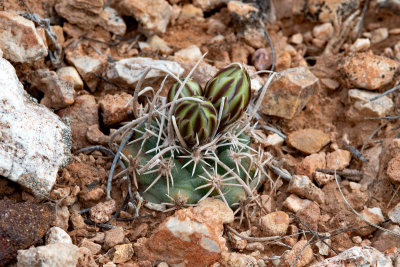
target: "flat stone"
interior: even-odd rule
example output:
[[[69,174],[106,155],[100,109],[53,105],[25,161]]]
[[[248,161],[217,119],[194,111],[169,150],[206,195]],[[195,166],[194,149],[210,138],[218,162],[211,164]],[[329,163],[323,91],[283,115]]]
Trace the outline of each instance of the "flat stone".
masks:
[[[125,237],[125,232],[122,227],[118,227],[105,232],[104,245],[104,247],[107,249],[111,248],[123,242]]]
[[[90,217],[93,222],[98,223],[102,223],[106,222],[110,220],[113,212],[116,210],[115,201],[111,199],[111,200],[106,201],[104,202],[100,202],[90,209]]]
[[[293,147],[304,153],[311,154],[316,153],[321,150],[324,146],[328,144],[330,140],[329,135],[320,130],[316,129],[303,129],[294,131],[289,134],[287,138],[287,142]]]
[[[114,264],[115,263],[123,263],[131,259],[134,253],[134,251],[132,245],[133,244],[121,244],[123,245],[118,245],[114,247],[116,251],[115,251],[113,259]]]
[[[53,223],[55,218],[54,213],[54,209],[50,205],[27,202],[13,203],[12,201],[2,200],[0,202],[0,263],[6,263],[16,257],[18,249],[25,249],[42,240],[44,235]]]
[[[62,122],[59,117],[45,107],[36,103],[34,100],[27,95],[18,79],[14,68],[7,60],[0,58],[0,89],[0,126],[0,175],[20,184],[27,188],[40,198],[49,193],[56,180],[57,173],[60,167],[66,165],[70,155],[70,151],[71,133],[69,127]]]
[[[40,102],[42,104],[49,108],[55,109],[59,109],[64,108],[74,103],[74,93],[73,82],[72,82],[57,75],[56,72],[45,69],[40,69],[33,72],[30,76],[30,81],[33,87],[44,93],[44,96]]]
[[[132,95],[122,92],[123,93],[112,95],[108,94],[101,98],[98,103],[100,108],[103,121],[103,123],[107,126],[119,123],[129,118],[129,114],[133,114],[133,108],[132,104],[125,106],[132,97]]]
[[[70,236],[62,229],[58,227],[54,226],[55,227],[50,228],[46,234],[46,245],[49,244],[59,243],[58,242],[69,244],[72,244],[72,241]]]
[[[301,210],[305,209],[305,208],[313,202],[307,199],[302,199],[297,196],[298,195],[292,194],[288,196],[282,205],[291,211],[296,213]]]
[[[101,248],[102,248],[100,244],[97,244],[92,241],[87,239],[88,238],[84,238],[81,242],[80,247],[84,247],[88,249],[92,255],[94,255],[98,254],[101,250]]]
[[[313,75],[306,67],[298,67],[289,69],[288,69],[280,73],[280,78],[271,84],[263,100],[261,111],[269,115],[281,117],[281,118],[292,119],[296,114],[302,110],[310,99],[316,92],[318,88],[318,78]]]
[[[350,119],[354,121],[358,121],[367,117],[383,117],[387,115],[393,108],[394,104],[391,98],[387,96],[381,97],[373,101],[369,100],[379,95],[378,93],[369,92],[369,91],[354,89],[348,91],[349,98],[352,100],[352,105],[346,112],[346,116]]]
[[[261,221],[263,229],[269,236],[282,236],[286,234],[289,224],[289,215],[286,213],[282,211],[277,211],[268,214],[261,217]]]
[[[290,181],[289,186],[287,190],[289,193],[293,193],[305,198],[318,202],[319,204],[323,204],[325,200],[325,195],[323,191],[312,183],[312,182],[307,176],[301,175],[294,175]]]
[[[49,244],[45,246],[34,247],[27,250],[18,250],[18,261],[17,266],[20,267],[43,266],[53,266],[74,267],[77,265],[78,259],[78,247],[72,244],[60,243]]]
[[[371,51],[369,52],[357,53],[350,56],[346,56],[343,61],[339,65],[339,70],[347,87],[353,87],[362,88],[370,90],[375,90],[391,82],[395,73],[399,70],[400,63],[386,57],[375,55]]]
[[[73,82],[74,88],[76,90],[82,90],[84,85],[82,80],[78,72],[75,68],[71,66],[66,66],[68,67],[62,67],[57,70],[57,75],[62,78]]]
[[[3,52],[5,58],[14,62],[31,63],[39,59],[46,57],[48,53],[48,50],[45,42],[38,33],[33,22],[20,16],[15,13],[4,11],[0,11],[0,48]]]
[[[139,28],[141,32],[148,36],[165,32],[171,16],[172,12],[172,8],[166,0],[120,0],[115,7],[121,15],[131,16],[135,18],[139,23]]]
[[[385,256],[384,254],[380,252],[376,249],[372,247],[363,247],[356,246],[344,251],[338,255],[324,260],[315,264],[311,265],[311,267],[319,267],[342,266],[376,266],[374,265],[381,266],[390,267],[392,266],[390,258]]]
[[[149,48],[150,51],[158,51],[162,53],[164,55],[168,55],[172,53],[173,49],[168,46],[167,42],[166,42],[161,38],[157,35],[153,35],[152,37],[148,38],[147,42],[145,44],[150,47]],[[142,51],[146,51],[146,48],[142,47],[142,42],[139,42],[139,46]]]
[[[316,170],[317,169],[325,169],[326,167],[326,156],[325,152],[322,152],[318,153],[312,154],[304,158],[300,163],[296,165],[296,174],[299,175],[305,175],[311,178]]]
[[[203,266],[210,265],[220,259],[222,252],[227,251],[225,240],[222,236],[223,230],[223,222],[229,223],[233,221],[233,212],[220,200],[209,200],[197,207],[178,210],[174,215],[167,218],[155,231],[149,238],[140,238],[134,246],[139,259],[146,259],[152,262],[157,261],[163,261],[169,264],[182,264],[179,266]]]
[[[147,75],[145,80],[146,82],[151,81],[162,79],[167,74],[163,71],[157,70],[159,69],[168,71],[178,76],[182,74],[184,70],[178,63],[172,61],[164,60],[154,60],[150,58],[137,57],[135,58],[129,58],[123,59],[111,64],[109,64],[105,72],[106,78],[112,81],[125,85],[129,86],[133,86],[137,83],[144,73],[145,69],[148,67],[154,67]]]
[[[193,62],[196,62],[201,58],[202,54],[199,48],[195,45],[192,45],[180,50],[176,52],[175,51],[174,57],[178,60]]]
[[[335,80],[327,78],[323,78],[322,80],[321,78],[321,83],[327,87],[328,89],[333,90],[337,90],[335,89],[339,88],[340,84]]]
[[[311,262],[314,257],[313,252],[311,245],[307,244],[307,240],[301,240],[295,244],[291,250],[283,255],[282,261],[288,265],[286,266],[294,266],[294,262],[295,263],[297,258],[298,258],[297,262],[296,267],[301,267],[305,266]],[[298,257],[299,253],[301,253],[299,257]]]
[[[339,149],[335,151],[327,154],[326,159],[327,168],[333,170],[342,170],[348,166],[349,166],[351,158],[351,154],[350,152],[346,150]]]
[[[391,159],[388,164],[386,172],[390,181],[397,184],[400,183],[400,155],[397,155],[397,156]]]

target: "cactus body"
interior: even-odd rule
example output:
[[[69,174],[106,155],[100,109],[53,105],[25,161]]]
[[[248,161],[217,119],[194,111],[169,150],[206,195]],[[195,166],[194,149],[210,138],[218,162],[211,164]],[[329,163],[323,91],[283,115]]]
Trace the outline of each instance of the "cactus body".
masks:
[[[217,110],[218,112],[221,105],[223,96],[225,99],[222,116],[220,124],[220,128],[223,128],[239,119],[249,103],[251,97],[250,80],[249,76],[245,69],[237,65],[233,65],[219,71],[210,81],[208,81],[204,90],[204,96],[211,101]]]
[[[190,78],[189,78],[185,85],[184,86],[178,98],[196,96],[201,96],[203,93],[201,86],[196,82]],[[180,87],[180,83],[179,82],[175,82],[168,92],[168,96],[167,98],[168,102],[172,102],[177,92]],[[185,78],[182,78],[181,81],[184,81]]]
[[[200,144],[208,142],[213,133],[214,130],[217,126],[217,112],[216,110],[210,101],[206,100],[201,96],[194,96],[203,101],[199,102],[192,100],[186,100],[179,103],[176,107],[175,114],[177,125],[181,135],[186,143],[193,145],[197,143],[196,135]]]

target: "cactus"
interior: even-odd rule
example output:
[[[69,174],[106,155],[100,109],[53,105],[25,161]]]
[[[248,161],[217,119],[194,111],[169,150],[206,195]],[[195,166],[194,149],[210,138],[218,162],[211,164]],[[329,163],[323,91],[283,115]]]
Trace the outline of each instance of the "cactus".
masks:
[[[234,122],[240,118],[249,103],[251,96],[251,84],[249,76],[245,69],[241,66],[234,64],[219,71],[211,80],[207,82],[204,92],[204,96],[210,100],[218,111],[222,103],[223,96],[225,98],[222,116],[220,124],[221,129]]]
[[[256,201],[255,190],[268,176],[265,167],[270,158],[264,156],[264,151],[256,151],[251,144],[252,138],[258,138],[251,122],[255,112],[254,107],[246,120],[240,120],[241,115],[245,112],[251,96],[249,76],[243,67],[238,64],[233,64],[220,71],[207,84],[204,93],[196,82],[189,79],[182,89],[178,97],[176,95],[182,83],[177,82],[170,89],[167,99],[160,96],[161,87],[148,102],[143,105],[135,119],[123,126],[112,134],[110,142],[118,136],[122,139],[119,151],[114,159],[116,164],[120,150],[128,168],[116,176],[131,172],[139,193],[149,202],[162,205],[185,204],[194,204],[207,197],[218,197],[233,209],[239,203],[246,200]],[[111,189],[112,170],[110,172],[107,190],[107,197]],[[137,98],[133,98],[133,103],[138,103]],[[260,105],[261,98],[255,105]],[[134,96],[139,95],[136,90]],[[268,82],[263,91],[267,89]],[[224,98],[223,109],[221,105]]]

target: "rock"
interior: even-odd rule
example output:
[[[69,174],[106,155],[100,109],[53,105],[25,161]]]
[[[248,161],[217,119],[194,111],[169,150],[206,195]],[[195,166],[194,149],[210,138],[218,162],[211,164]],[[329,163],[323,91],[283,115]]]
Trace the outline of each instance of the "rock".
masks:
[[[319,204],[323,204],[324,202],[325,196],[322,190],[314,185],[308,177],[303,175],[294,175],[290,181],[289,186],[287,190],[289,193],[293,193],[305,198],[318,202]]]
[[[346,150],[339,149],[335,151],[327,154],[326,159],[326,165],[328,169],[333,170],[342,170],[348,166],[349,166],[351,158],[351,154],[350,152]]]
[[[298,242],[297,242],[290,251],[284,254],[282,258],[282,261],[288,265],[286,266],[293,266],[296,261],[297,257],[298,257],[297,263],[296,266],[299,267],[305,266],[310,263],[313,259],[314,258],[313,253],[311,246],[311,245],[307,244],[306,240],[302,240]],[[301,253],[299,257],[298,256],[301,251]]]
[[[175,52],[174,57],[178,60],[193,62],[197,62],[202,56],[202,54],[199,48],[195,45],[191,45],[184,49],[178,50],[180,51]]]
[[[84,247],[88,249],[89,250],[91,255],[95,255],[99,253],[100,252],[102,248],[100,244],[97,244],[92,241],[91,241],[86,238],[84,238],[81,242],[80,247]]]
[[[398,71],[400,64],[392,59],[382,56],[375,55],[371,52],[365,52],[361,53],[357,53],[350,56],[346,56],[343,61],[339,65],[339,70],[347,87],[353,87],[364,88],[370,90],[375,90],[391,82],[395,73]]]
[[[312,32],[314,37],[320,40],[324,41],[328,41],[332,36],[334,32],[334,29],[332,24],[328,22],[320,25],[317,25],[314,27]]]
[[[133,244],[124,244],[115,246],[115,247],[116,250],[114,254],[113,261],[115,263],[123,263],[131,259],[134,253],[134,251],[132,245]]]
[[[267,40],[265,36],[264,31],[262,28],[252,27],[249,26],[244,29],[242,33],[238,35],[238,36],[242,37],[245,43],[250,46],[256,49],[262,48],[266,46],[267,44]],[[228,3],[237,2],[235,1],[231,1]]]
[[[156,34],[164,33],[169,22],[172,12],[172,8],[166,0],[153,0],[149,1],[137,0],[121,0],[116,4],[116,8],[120,14],[133,17],[140,23],[139,26],[140,31],[146,35],[149,36]]]
[[[157,35],[153,35],[152,37],[148,38],[147,42],[143,44],[143,42],[139,42],[139,46],[141,50],[142,51],[146,51],[146,49],[150,50],[151,51],[159,51],[164,55],[168,55],[172,53],[174,51],[168,46],[167,42],[166,42]],[[148,45],[148,49],[147,47]]]
[[[89,146],[90,144],[86,138],[87,128],[92,125],[99,125],[98,108],[98,104],[97,104],[94,96],[90,95],[84,95],[76,97],[74,104],[70,107],[60,110],[57,114],[64,119],[68,119],[71,125],[72,139],[72,148],[73,150]]]
[[[152,67],[146,77],[145,82],[153,81],[157,81],[165,77],[166,73],[160,70],[165,70],[170,72],[178,76],[182,74],[184,70],[178,63],[172,61],[162,60],[154,60],[150,58],[137,57],[135,58],[129,58],[123,59],[111,64],[109,64],[105,72],[106,78],[114,82],[131,87],[135,85],[139,80],[142,76],[144,72],[147,67]]]
[[[371,43],[374,44],[381,42],[385,40],[389,37],[389,33],[388,28],[379,28],[373,31],[372,32]]]
[[[104,202],[100,202],[90,209],[90,218],[93,222],[98,223],[102,223],[106,222],[110,220],[112,215],[115,211],[116,210],[115,201],[112,199]]]
[[[78,250],[78,260],[77,267],[97,267],[99,266],[96,262],[93,256],[89,250],[90,249],[88,249],[84,247],[80,247]]]
[[[149,238],[140,238],[135,245],[135,250],[139,259],[146,259],[152,262],[157,260],[166,262],[169,264],[181,264],[181,266],[203,266],[210,265],[220,259],[222,252],[226,251],[225,240],[222,236],[223,228],[223,223],[229,223],[233,222],[233,212],[220,200],[215,199],[211,200],[206,200],[197,207],[178,210],[174,215],[167,218],[155,231]]]
[[[300,219],[303,222],[312,230],[314,231],[318,231],[318,225],[320,218],[321,211],[320,208],[317,203],[313,202],[311,202],[304,208],[297,211],[296,214]],[[308,230],[306,227],[301,224],[300,223],[300,228],[305,229],[303,230]]]
[[[373,93],[368,91],[355,89],[348,90],[349,98],[352,100],[353,104],[346,112],[346,116],[351,120],[356,121],[362,120],[366,117],[383,117],[387,115],[392,109],[394,104],[391,98],[387,96],[381,97],[373,101],[369,100],[379,95],[378,93]]]
[[[201,8],[204,11],[211,11],[211,10],[216,8],[227,2],[227,0],[193,0],[193,5],[194,5]]]
[[[0,11],[0,48],[3,52],[5,58],[14,62],[31,63],[39,59],[46,57],[48,53],[48,50],[45,42],[38,33],[33,22],[20,16],[15,13],[4,11]]]
[[[74,66],[91,91],[94,92],[98,84],[99,80],[96,75],[101,75],[107,64],[107,54],[100,55],[96,53],[92,55],[86,55],[79,51],[71,50],[67,50],[65,53],[67,61]]]
[[[105,7],[99,16],[99,25],[101,26],[110,32],[114,33],[114,34],[122,36],[125,35],[126,29],[127,27],[123,19],[120,17],[115,9],[109,7]]]
[[[388,232],[380,230],[378,230],[374,236],[372,244],[372,246],[379,250],[379,251],[383,252],[392,247],[397,247],[397,249],[400,245],[400,238]],[[400,227],[397,225],[390,225],[390,226],[386,228],[398,234],[400,234]]]
[[[57,243],[59,242],[68,244],[72,244],[72,241],[70,236],[62,229],[58,227],[54,226],[55,227],[50,228],[47,233],[46,236],[46,245],[51,244]]]
[[[7,60],[0,58],[0,89],[0,114],[0,125],[2,125],[0,129],[0,175],[20,184],[32,191],[37,197],[41,198],[49,193],[56,180],[58,169],[66,164],[70,155],[70,149],[71,135],[70,130],[56,115],[46,108],[34,102],[34,100],[27,95],[17,77],[14,68]]]
[[[323,78],[322,80],[321,78],[321,83],[327,87],[327,88],[331,90],[335,90],[340,86],[339,82],[338,82],[335,80],[327,78]]]
[[[400,155],[397,155],[397,156],[391,159],[388,164],[387,170],[386,172],[390,181],[397,184],[400,183]]]
[[[17,267],[45,266],[64,267],[76,267],[78,260],[78,247],[72,244],[61,243],[49,244],[45,246],[34,247],[27,250],[19,250],[17,259],[18,259]]]
[[[287,142],[293,147],[304,153],[311,154],[315,153],[321,150],[324,146],[328,144],[330,140],[329,135],[320,130],[316,129],[303,129],[294,131],[289,134],[287,138]]]
[[[74,67],[68,66],[66,67],[62,67],[57,70],[57,74],[60,78],[72,81],[75,90],[82,90],[84,85],[82,80],[78,72]]]
[[[377,208],[364,208],[360,213],[365,219],[374,224],[377,224],[385,220],[384,219],[382,212],[380,208],[376,207]],[[356,234],[363,237],[368,235],[372,233],[377,229],[373,227],[365,227],[367,228],[362,228],[355,231],[353,232]],[[356,226],[357,227],[369,226],[370,225],[361,219],[362,218],[357,217]]]
[[[55,109],[59,109],[64,108],[74,103],[74,90],[73,83],[69,80],[64,79],[59,76],[53,71],[46,69],[40,69],[33,72],[30,76],[30,81],[32,86],[45,94],[40,103],[40,104],[44,105],[49,108]]]
[[[356,246],[344,251],[338,255],[330,258],[325,259],[325,260],[312,265],[311,267],[318,267],[355,266],[383,266],[387,267],[392,266],[390,258],[385,256],[385,255],[372,247],[365,247],[363,248]]]
[[[180,18],[188,18],[203,17],[203,13],[202,9],[198,8],[191,4],[186,4],[181,8]]]
[[[73,229],[81,229],[86,228],[86,225],[82,216],[76,211],[75,211],[70,215],[70,219]]]
[[[388,216],[390,220],[394,223],[400,224],[400,203],[397,204],[397,205],[388,212]]]
[[[367,51],[370,47],[370,40],[367,38],[359,38],[351,45],[350,50],[350,51],[355,52]]]
[[[307,199],[302,199],[297,196],[298,195],[292,194],[288,196],[282,205],[291,211],[296,213],[301,210],[305,208],[313,202]]]
[[[69,216],[70,214],[67,206],[62,206],[61,208],[57,208],[56,213],[56,217],[55,226],[57,226],[65,231],[67,231],[69,224],[68,226]]]
[[[319,186],[322,186],[327,184],[331,181],[335,180],[334,175],[332,175],[320,172],[315,172],[313,177],[316,182]]]
[[[133,106],[131,105],[125,106],[132,97],[132,95],[122,92],[123,93],[112,95],[108,94],[101,98],[102,99],[98,102],[104,124],[107,126],[119,123],[129,118],[129,114],[133,114]]]
[[[100,125],[92,125],[87,128],[86,137],[86,138],[90,143],[94,144],[98,144],[105,145],[109,143],[110,136],[104,135],[104,133],[100,131],[99,126]]]
[[[8,200],[0,200],[0,262],[5,263],[14,258],[15,258],[19,249],[25,249],[38,242],[41,241],[46,232],[54,222],[55,217],[54,214],[54,208],[49,205],[27,202],[14,203]],[[24,226],[22,227],[15,227],[17,226]]]
[[[301,44],[303,41],[303,35],[301,33],[297,33],[293,35],[292,35],[289,40],[290,43],[297,45]]]
[[[258,266],[257,261],[253,256],[239,253],[231,252],[224,252],[221,254],[221,258],[219,262],[220,262],[222,266],[229,267],[243,267]]]
[[[289,225],[289,215],[286,213],[282,211],[278,211],[267,214],[261,217],[261,221],[263,229],[269,236],[282,236],[286,234],[287,229]]]
[[[284,140],[281,136],[275,133],[274,134],[268,135],[263,144],[266,146],[278,146],[283,144]]]
[[[270,69],[270,68],[272,64],[272,54],[270,49],[262,48],[258,48],[254,53],[252,57],[252,63],[256,69],[257,70],[265,70]]]
[[[341,1],[335,0],[309,0],[303,8],[306,15],[308,17],[321,22],[332,22],[337,20],[344,21],[346,17],[354,12],[359,9],[361,0],[339,0]]]
[[[280,78],[271,84],[263,100],[263,103],[261,107],[262,112],[270,115],[288,119],[292,119],[296,114],[302,110],[310,99],[316,92],[318,88],[318,78],[313,75],[306,67],[299,67],[288,69],[280,73]]]
[[[125,235],[125,233],[122,227],[118,227],[108,231],[105,233],[104,246],[107,249],[114,247],[116,245],[120,244],[124,241]]]
[[[300,163],[296,165],[296,174],[299,175],[305,175],[311,178],[316,170],[317,169],[325,169],[326,167],[326,158],[325,160],[326,155],[325,152],[322,152],[318,153],[312,154],[304,158]]]

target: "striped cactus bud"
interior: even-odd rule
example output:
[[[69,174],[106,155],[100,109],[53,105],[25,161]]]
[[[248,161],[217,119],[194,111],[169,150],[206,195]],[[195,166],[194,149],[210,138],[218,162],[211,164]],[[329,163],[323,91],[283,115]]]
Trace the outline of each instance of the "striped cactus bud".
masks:
[[[251,96],[251,84],[249,76],[244,68],[235,64],[227,67],[219,71],[211,80],[207,82],[204,92],[204,96],[211,101],[218,113],[222,102],[222,98],[225,97],[225,99],[222,116],[220,124],[220,129],[222,129],[226,126],[234,122],[240,118],[249,103]]]
[[[189,78],[182,90],[178,98],[196,96],[201,96],[203,92],[201,86],[196,82],[190,78]],[[167,99],[168,99],[168,102],[172,102],[177,92],[180,87],[180,83],[179,82],[175,82],[171,88],[170,88]],[[185,78],[182,78],[181,81],[183,82]]]
[[[179,103],[176,107],[175,112],[175,116],[178,128],[180,133],[182,137],[186,143],[192,145],[197,143],[196,138],[197,135],[200,145],[209,141],[214,131],[217,126],[217,112],[212,103],[201,96],[194,96],[203,101],[199,102],[194,100],[186,100]]]

